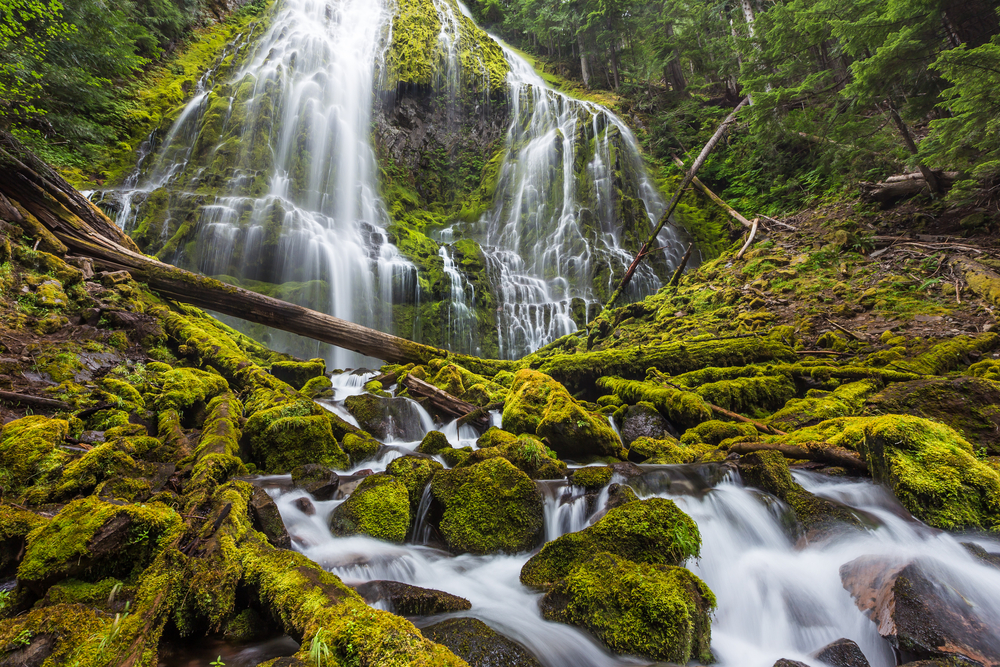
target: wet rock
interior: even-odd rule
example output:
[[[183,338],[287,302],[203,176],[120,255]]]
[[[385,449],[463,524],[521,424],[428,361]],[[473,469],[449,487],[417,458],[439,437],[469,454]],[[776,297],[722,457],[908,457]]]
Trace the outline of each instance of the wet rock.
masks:
[[[371,474],[361,482],[345,502],[336,507],[330,517],[330,528],[334,535],[344,536],[363,534],[391,542],[402,543],[405,538],[410,522],[410,511],[408,493],[402,482],[397,478],[384,474]]]
[[[309,493],[318,501],[330,500],[334,498],[340,483],[340,479],[337,473],[324,466],[316,464],[308,464],[292,469],[292,481],[295,486]]]
[[[353,466],[363,461],[373,458],[377,456],[379,448],[383,445],[363,431],[357,433],[347,433],[342,438],[341,446],[343,450],[348,456]]]
[[[366,394],[347,397],[344,404],[347,409],[357,420],[361,428],[383,442],[390,437],[411,441],[419,438],[424,434],[413,406],[404,398],[387,398]]]
[[[625,461],[612,463],[610,467],[613,473],[621,476],[626,480],[643,475],[644,473],[643,469],[631,462]]]
[[[711,624],[709,614],[715,603],[714,595],[701,580],[684,568],[667,565],[653,565],[633,562],[608,553],[599,553],[575,568],[546,594],[540,604],[543,616],[550,620],[574,624],[587,629],[615,653],[633,654],[683,665],[691,660],[710,661]]]
[[[812,654],[818,659],[834,667],[870,667],[869,663],[859,646],[852,640],[845,638],[840,638]]]
[[[987,552],[983,547],[977,544],[969,542],[961,542],[962,546],[970,553],[977,558],[987,564],[1000,568],[1000,553]]]
[[[255,486],[249,505],[254,528],[265,535],[268,541],[274,546],[281,549],[289,549],[291,545],[291,540],[284,525],[277,507],[273,500],[263,489]]]
[[[355,590],[371,605],[381,601],[388,603],[392,612],[406,616],[427,616],[471,609],[471,603],[464,598],[437,590],[424,588],[396,581],[376,580],[356,586]]]
[[[611,484],[608,490],[608,499],[604,509],[609,511],[628,503],[633,502],[638,500],[636,493],[631,487],[623,484]]]
[[[57,641],[57,634],[46,633],[31,637],[28,645],[6,653],[0,659],[0,667],[40,667],[55,650]]]
[[[473,667],[541,667],[540,663],[520,644],[501,635],[481,621],[473,618],[454,618],[422,629],[422,633],[426,638],[445,646]]]
[[[444,508],[438,528],[452,551],[482,554],[499,552],[514,553],[529,550],[535,545],[543,526],[543,499],[534,482],[523,472],[503,458],[494,458],[469,467],[441,471],[434,475],[431,488],[435,501]]]
[[[539,480],[546,479],[560,479],[566,476],[566,464],[554,457],[552,452],[535,436],[525,434],[520,436],[513,442],[473,451],[456,466],[469,466],[493,458],[503,458],[517,467],[533,479]]]
[[[307,516],[313,516],[316,512],[315,507],[308,497],[301,497],[292,502],[293,506]]]
[[[976,614],[977,607],[955,588],[955,584],[943,578],[942,564],[930,559],[902,561],[876,556],[864,556],[841,566],[840,571],[842,583],[854,598],[857,606],[877,624],[878,632],[898,651],[902,662],[935,659],[955,659],[987,665],[1000,664],[1000,637],[992,627]]]
[[[523,566],[520,576],[521,583],[536,588],[549,588],[568,575],[576,566],[603,551],[634,562],[661,565],[678,565],[691,556],[697,556],[700,551],[700,536],[696,524],[671,501],[659,497],[625,504],[610,511],[593,525],[581,531],[564,535],[548,543]]]
[[[414,455],[406,455],[393,460],[389,464],[386,469],[386,473],[400,480],[407,490],[409,501],[410,517],[411,525],[416,519],[416,515],[425,488],[435,474],[444,469],[441,463],[425,457]]]
[[[422,454],[433,455],[439,454],[446,450],[451,449],[451,445],[444,434],[438,431],[429,431],[423,438],[415,451]]]
[[[620,430],[623,443],[627,448],[637,439],[644,437],[656,440],[662,438],[668,434],[668,424],[651,403],[641,402],[628,408]],[[630,460],[634,460],[630,454]]]
[[[588,491],[597,491],[601,489],[609,483],[613,474],[613,471],[610,466],[588,466],[574,470],[569,479],[573,485],[582,487]]]
[[[801,662],[783,658],[778,660],[774,663],[773,667],[810,667],[806,664]]]

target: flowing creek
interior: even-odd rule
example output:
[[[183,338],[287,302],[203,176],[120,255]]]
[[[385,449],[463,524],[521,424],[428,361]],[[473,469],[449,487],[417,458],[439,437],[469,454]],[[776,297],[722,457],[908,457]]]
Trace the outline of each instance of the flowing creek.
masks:
[[[658,497],[673,499],[699,526],[703,542],[700,559],[686,565],[709,585],[719,600],[712,627],[712,650],[722,667],[771,667],[777,659],[787,658],[820,667],[824,664],[808,654],[843,636],[857,642],[873,667],[892,667],[897,663],[892,650],[841,583],[839,567],[863,555],[878,555],[900,560],[918,558],[972,608],[986,627],[1000,627],[1000,570],[975,559],[953,536],[917,522],[885,489],[867,481],[843,480],[797,471],[794,478],[808,491],[851,508],[865,522],[866,530],[839,533],[825,542],[798,544],[787,533],[782,502],[743,485],[735,468],[724,463],[687,466],[641,466],[643,475],[626,480],[617,476],[611,482],[627,482],[641,498]],[[473,616],[528,648],[545,667],[602,667],[651,664],[631,657],[613,655],[581,629],[544,620],[537,605],[541,596],[518,583],[519,572],[531,554],[478,556],[452,555],[426,543],[431,529],[417,526],[417,543],[397,545],[362,536],[332,537],[326,520],[341,500],[311,501],[316,513],[307,516],[296,502],[309,494],[291,487],[288,475],[258,479],[276,501],[295,548],[351,585],[384,578],[459,595],[473,603],[470,611],[454,614]],[[606,486],[589,512],[584,490],[563,481],[539,481],[545,501],[545,542],[584,528],[599,518],[608,496]],[[471,428],[437,424],[414,402],[411,422],[403,430],[421,434],[435,427],[445,433],[453,446],[474,445],[476,434]],[[360,393],[367,375],[334,375],[337,396],[325,406],[341,415],[348,414],[339,404],[347,395]],[[380,457],[361,466],[378,473],[394,458],[415,449],[419,439],[390,441]],[[1000,551],[1000,542],[976,537],[968,538],[991,551]],[[443,619],[438,616],[412,619],[420,628]],[[344,487],[357,477],[348,475],[341,479]]]

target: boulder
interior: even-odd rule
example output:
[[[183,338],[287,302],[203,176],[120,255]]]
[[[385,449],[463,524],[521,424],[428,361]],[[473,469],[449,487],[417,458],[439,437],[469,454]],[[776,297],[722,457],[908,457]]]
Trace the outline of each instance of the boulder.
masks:
[[[612,457],[624,458],[625,454],[619,438],[603,415],[590,413],[574,400],[563,386],[549,376],[534,370],[524,369],[516,374],[504,408],[502,421],[503,429],[516,434],[528,433],[544,439],[560,458]]]
[[[514,553],[529,550],[535,545],[543,526],[543,499],[534,482],[523,472],[503,458],[493,458],[472,466],[442,471],[434,475],[432,482],[433,498],[444,508],[439,528],[449,548],[454,551],[482,554],[499,552]]]
[[[422,454],[435,455],[442,453],[444,451],[452,448],[450,443],[445,435],[438,431],[429,431],[423,438],[415,451]]]
[[[396,439],[412,441],[420,437],[422,430],[411,403],[405,398],[382,397],[369,394],[361,394],[347,397],[344,404],[347,409],[355,418],[362,429],[381,441],[391,437]]]
[[[340,479],[337,473],[325,466],[314,464],[307,464],[293,469],[291,473],[293,484],[310,494],[317,500],[324,501],[333,499],[339,487]]]
[[[553,452],[546,447],[537,437],[525,434],[518,437],[512,442],[498,445],[474,451],[456,467],[461,467],[473,465],[491,458],[503,458],[510,462],[528,475],[531,479],[560,479],[566,476],[566,464],[556,458]]]
[[[277,378],[299,390],[303,389],[307,382],[316,377],[326,376],[325,360],[316,358],[307,362],[285,361],[274,362],[271,366],[271,374]]]
[[[255,487],[249,503],[249,507],[254,528],[265,535],[268,541],[274,546],[281,549],[289,549],[291,545],[291,539],[284,525],[277,507],[272,498],[261,488]]]
[[[609,483],[613,474],[613,470],[608,466],[588,466],[574,470],[569,479],[573,485],[582,487],[588,491],[597,491],[601,489]]]
[[[712,659],[710,648],[711,626],[709,614],[715,604],[715,598],[707,586],[688,570],[679,567],[632,562],[609,553],[601,552],[577,566],[548,592],[539,604],[546,619],[578,625],[591,632],[615,653],[639,655],[683,665],[692,660],[708,662]]]
[[[333,535],[344,536],[363,534],[391,542],[402,543],[406,536],[410,521],[410,507],[407,489],[398,478],[381,473],[366,476],[346,500],[335,508],[330,517],[330,528]]]
[[[855,641],[845,638],[841,638],[816,651],[812,656],[834,667],[870,667],[869,662]]]
[[[355,590],[370,604],[381,602],[387,603],[391,612],[406,616],[427,616],[471,609],[471,603],[464,598],[440,591],[416,586],[396,581],[374,580],[355,586]]]
[[[805,663],[789,659],[782,658],[778,660],[774,663],[773,667],[810,667]]]
[[[516,442],[517,436],[501,429],[495,426],[490,426],[477,441],[477,447],[481,449]]]
[[[876,623],[879,633],[899,652],[900,662],[919,660],[950,659],[994,666],[1000,664],[1000,638],[990,620],[977,615],[978,606],[967,598],[973,591],[960,591],[940,573],[947,572],[942,563],[923,558],[906,561],[876,556],[863,556],[842,566],[840,572],[842,583],[854,598],[857,606]]]
[[[342,440],[341,447],[349,458],[351,464],[355,466],[362,462],[375,457],[381,445],[382,444],[363,431],[355,433],[348,433],[343,436]]]
[[[613,509],[593,525],[581,531],[564,535],[548,543],[523,566],[520,575],[521,583],[536,588],[549,588],[568,575],[575,566],[594,557],[597,553],[604,552],[635,562],[659,565],[679,565],[690,557],[697,557],[700,551],[700,534],[694,521],[680,510],[672,500],[652,498],[646,500],[629,502]]]
[[[493,630],[480,620],[473,618],[455,618],[446,620],[421,630],[424,637],[445,646],[468,663],[470,667],[541,667],[540,663],[522,645],[507,638]]]
[[[663,418],[652,404],[647,402],[641,402],[627,408],[620,429],[622,441],[626,448],[630,447],[637,438],[648,438],[656,440],[669,436],[667,421]]]

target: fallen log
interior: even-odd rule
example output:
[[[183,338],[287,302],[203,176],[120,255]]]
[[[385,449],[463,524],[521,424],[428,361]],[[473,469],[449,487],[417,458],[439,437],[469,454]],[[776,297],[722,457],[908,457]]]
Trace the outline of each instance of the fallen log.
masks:
[[[797,445],[760,441],[762,442],[742,442],[731,444],[728,451],[739,454],[746,454],[757,451],[770,450],[778,451],[786,457],[793,459],[802,459],[846,468],[856,472],[868,474],[868,467],[866,462],[856,453],[843,448],[830,446],[824,443],[805,443]]]
[[[970,289],[975,293],[992,308],[1000,308],[1000,274],[986,266],[966,257],[957,254],[951,260],[954,267],[958,269]]]
[[[889,177],[883,182],[860,182],[859,186],[863,200],[877,202],[887,207],[900,200],[905,199],[926,191],[932,191],[921,173],[916,173]],[[938,183],[944,190],[951,186],[958,178],[960,172],[937,172],[935,175]]]
[[[487,412],[481,411],[479,407],[458,398],[422,380],[407,374],[402,380],[403,386],[415,397],[419,399],[425,399],[427,405],[440,413],[456,418],[467,419],[466,423],[471,423],[485,428],[489,426],[489,417]]]
[[[695,175],[692,179],[693,184],[697,187],[707,196],[728,213],[732,217],[745,226],[749,227],[753,224],[711,190],[699,179]],[[677,156],[673,156],[674,164],[679,168],[684,169],[683,163]]]
[[[60,410],[70,410],[71,406],[63,401],[24,394],[4,391],[0,391],[0,401],[7,403],[15,403],[30,406]]]
[[[147,284],[161,296],[300,335],[393,363],[425,363],[431,359],[451,356],[447,351],[417,343],[306,308],[256,293],[172,266],[141,254],[135,243],[98,209],[51,169],[7,133],[0,131],[0,193],[21,206],[73,252],[91,258],[101,269],[113,271],[126,270],[136,279]]]

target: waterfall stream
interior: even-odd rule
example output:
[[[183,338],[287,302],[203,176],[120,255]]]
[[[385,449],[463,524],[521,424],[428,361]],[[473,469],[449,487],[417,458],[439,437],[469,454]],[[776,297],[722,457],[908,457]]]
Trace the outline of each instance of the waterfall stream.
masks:
[[[661,213],[664,205],[643,165],[634,136],[608,109],[552,90],[517,53],[501,44],[509,66],[506,101],[495,106],[507,127],[492,203],[479,221],[452,221],[448,229],[426,230],[439,241],[447,276],[435,295],[422,294],[417,265],[398,251],[387,232],[393,220],[383,200],[373,130],[375,105],[392,103],[392,49],[396,15],[415,0],[362,1],[280,0],[266,32],[236,42],[196,84],[190,100],[162,133],[156,132],[142,145],[136,167],[119,190],[91,194],[145,250],[171,262],[368,326],[394,331],[394,306],[419,307],[443,299],[449,302],[441,340],[426,341],[466,352],[479,352],[483,331],[475,332],[476,308],[492,302],[485,317],[496,319],[495,341],[489,346],[503,357],[519,357],[582,326],[626,268],[638,243]],[[447,131],[455,134],[469,118],[468,86],[489,90],[489,72],[475,39],[489,41],[457,0],[432,0],[433,13],[423,20],[439,22],[429,98],[446,107]],[[364,364],[355,354],[271,332],[268,344],[304,356],[324,356],[334,368]],[[469,276],[449,246],[458,240],[472,240],[482,248],[487,266],[486,276]],[[631,296],[642,297],[661,286],[655,270],[645,263],[634,278]],[[669,231],[661,237],[663,266],[673,266],[680,254],[681,240]],[[491,296],[470,286],[475,277],[486,280]],[[399,331],[403,336],[421,335],[417,315],[412,331]]]
[[[629,483],[640,498],[659,497],[673,499],[698,525],[702,538],[701,557],[686,565],[709,585],[719,601],[712,623],[712,649],[721,667],[771,667],[777,659],[786,658],[824,667],[811,653],[842,636],[856,641],[873,667],[892,667],[897,663],[891,647],[878,633],[875,624],[859,610],[841,582],[840,566],[864,555],[887,556],[900,561],[917,558],[967,602],[971,611],[988,627],[1000,627],[1000,570],[975,558],[951,535],[928,527],[912,517],[886,489],[867,481],[841,480],[812,473],[794,472],[796,480],[812,493],[848,506],[864,519],[866,529],[837,533],[833,539],[805,544],[788,535],[785,506],[774,497],[743,486],[736,469],[721,463],[684,466],[641,466],[644,474],[626,481],[616,475],[610,483]],[[518,583],[519,572],[531,554],[479,556],[450,554],[428,546],[423,515],[418,518],[417,538],[400,546],[361,536],[342,538],[332,536],[327,526],[328,516],[342,500],[315,502],[316,514],[305,515],[294,502],[308,493],[288,489],[287,482],[269,488],[293,541],[293,547],[351,584],[378,579],[396,580],[465,597],[473,603],[470,611],[456,614],[473,616],[527,647],[546,667],[602,667],[649,664],[631,657],[613,655],[582,630],[542,619],[538,606],[540,596]],[[583,529],[602,515],[608,495],[606,486],[589,510],[584,490],[563,481],[537,482],[544,498],[544,541]],[[380,472],[391,459],[415,448],[418,442],[394,442],[394,456],[364,463],[366,468]],[[474,432],[459,433],[453,424],[440,426],[454,446],[476,445]],[[989,551],[1000,551],[1000,541],[970,537]],[[433,421],[418,406],[414,418],[429,429]],[[414,619],[418,626],[437,622],[440,617]]]

